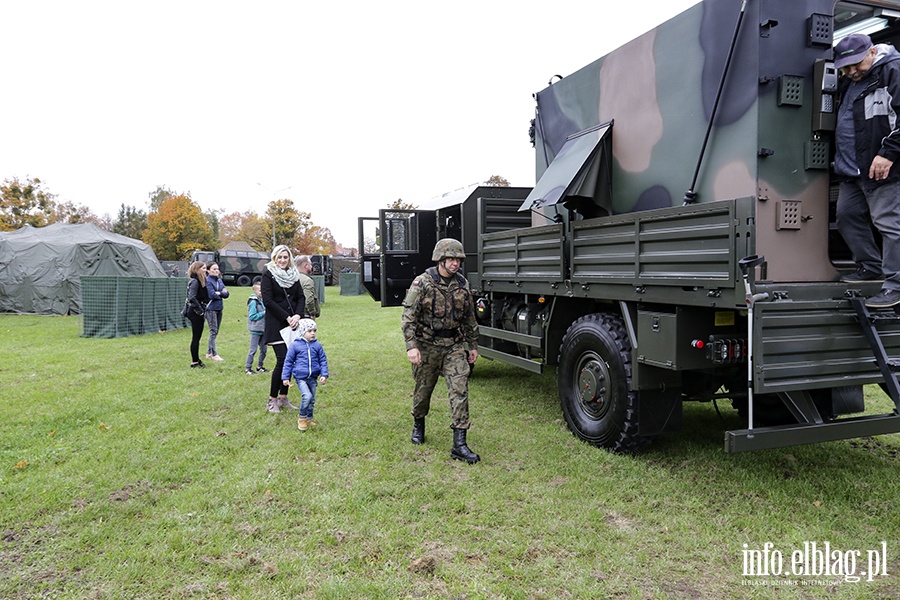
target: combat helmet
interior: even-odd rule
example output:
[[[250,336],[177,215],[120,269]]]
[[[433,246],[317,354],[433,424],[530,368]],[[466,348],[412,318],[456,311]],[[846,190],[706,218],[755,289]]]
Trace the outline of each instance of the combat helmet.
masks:
[[[432,260],[438,262],[446,258],[458,258],[461,260],[465,260],[465,254],[463,246],[458,240],[451,238],[443,238],[436,243],[433,253]]]

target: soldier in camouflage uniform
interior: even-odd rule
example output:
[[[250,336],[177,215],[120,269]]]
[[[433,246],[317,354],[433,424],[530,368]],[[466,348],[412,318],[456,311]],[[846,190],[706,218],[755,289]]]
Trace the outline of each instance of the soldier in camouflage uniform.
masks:
[[[466,443],[466,433],[470,426],[468,406],[468,375],[478,356],[477,344],[478,330],[474,309],[474,302],[466,279],[458,272],[465,255],[462,244],[457,240],[446,238],[436,242],[432,259],[438,264],[428,269],[414,280],[404,300],[401,324],[415,383],[412,410],[414,421],[412,444],[424,443],[425,418],[429,411],[431,396],[439,376],[443,373],[449,393],[453,437],[452,458],[472,464],[480,460],[479,455],[470,450]]]

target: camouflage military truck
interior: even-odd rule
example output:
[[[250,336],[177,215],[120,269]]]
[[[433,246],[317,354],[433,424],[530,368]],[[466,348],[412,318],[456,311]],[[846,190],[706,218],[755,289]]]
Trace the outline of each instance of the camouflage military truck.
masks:
[[[900,432],[900,389],[891,368],[900,365],[900,321],[894,312],[867,310],[862,300],[879,292],[880,283],[838,283],[839,275],[855,268],[835,227],[836,181],[831,171],[837,78],[832,48],[840,37],[865,27],[875,43],[900,41],[900,1],[706,0],[534,95],[537,106],[531,130],[536,153],[536,185],[511,212],[512,198],[492,198],[493,189],[481,189],[458,205],[429,211],[381,211],[378,220],[360,220],[361,281],[384,306],[400,304],[403,287],[426,265],[435,239],[456,236],[466,247],[465,273],[477,295],[481,355],[539,373],[556,366],[560,404],[567,425],[580,440],[617,451],[639,449],[654,435],[681,430],[683,403],[731,401],[747,427],[725,432],[725,450],[736,452]],[[881,384],[896,407],[886,415],[866,413],[862,385]],[[374,224],[376,237],[362,233]]]
[[[249,286],[253,283],[260,280],[262,273],[270,259],[270,254],[266,252],[258,252],[248,246],[237,249],[228,247],[215,251],[194,251],[191,256],[191,261],[218,262],[222,278],[225,283],[241,286]]]

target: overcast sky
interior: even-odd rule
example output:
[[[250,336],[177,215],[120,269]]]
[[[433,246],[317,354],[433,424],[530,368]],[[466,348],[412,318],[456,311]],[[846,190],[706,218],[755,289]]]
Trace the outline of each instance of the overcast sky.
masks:
[[[140,3],[87,0],[9,1],[0,3],[0,53],[4,58],[4,88],[0,98],[0,179],[39,177],[58,199],[88,206],[97,214],[115,217],[121,203],[147,210],[149,194],[159,185],[189,194],[204,209],[264,212],[270,199],[289,198],[346,246],[356,246],[357,216],[371,216],[397,198],[419,205],[444,193],[500,175],[516,186],[534,186],[534,161],[527,131],[534,109],[532,94],[546,87],[551,76],[569,74],[692,5],[697,0],[646,0],[636,3],[601,0],[457,0],[450,2],[349,0],[324,2],[275,0],[254,2],[167,0]]]

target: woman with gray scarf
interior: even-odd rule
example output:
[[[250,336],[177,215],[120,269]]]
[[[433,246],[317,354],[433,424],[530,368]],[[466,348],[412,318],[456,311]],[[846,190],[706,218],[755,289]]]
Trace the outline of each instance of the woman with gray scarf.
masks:
[[[264,342],[272,348],[278,361],[272,371],[270,394],[267,405],[268,412],[279,413],[282,407],[298,410],[295,406],[291,405],[287,397],[288,387],[283,385],[281,375],[287,351],[287,347],[279,331],[286,327],[296,328],[305,311],[305,298],[291,251],[286,245],[278,245],[273,248],[271,261],[267,263],[261,279],[262,301],[266,308]]]

